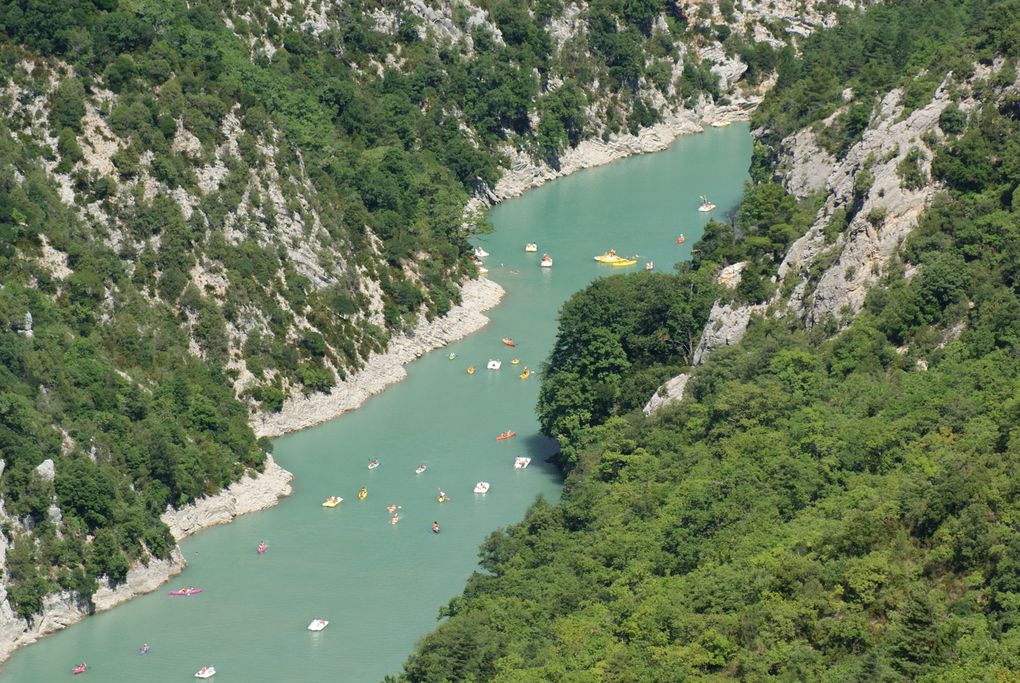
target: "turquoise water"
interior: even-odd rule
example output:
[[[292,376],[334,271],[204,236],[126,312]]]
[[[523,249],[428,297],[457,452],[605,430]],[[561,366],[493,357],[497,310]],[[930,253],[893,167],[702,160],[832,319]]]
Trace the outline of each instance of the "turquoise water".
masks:
[[[557,471],[545,462],[555,445],[538,434],[534,408],[540,379],[517,377],[525,365],[536,371],[552,346],[558,309],[569,295],[603,274],[638,270],[649,257],[660,272],[687,258],[709,216],[724,220],[739,200],[751,154],[746,124],[682,138],[667,152],[625,160],[561,179],[497,207],[491,214],[496,231],[476,240],[489,254],[490,278],[505,286],[507,294],[484,330],[408,366],[409,377],[354,412],[318,427],[276,441],[276,459],[294,474],[294,493],[274,508],[207,531],[182,544],[189,568],[164,588],[56,634],[17,653],[0,672],[0,681],[48,682],[69,677],[72,666],[85,659],[92,667],[81,681],[185,681],[204,664],[217,667],[216,681],[375,681],[397,672],[418,639],[435,625],[438,609],[459,592],[476,565],[478,545],[491,531],[519,520],[537,495],[556,500],[561,485]],[[642,258],[635,268],[614,268],[596,264],[591,257],[610,248]],[[167,589],[182,585],[202,586],[204,594],[169,598]],[[697,212],[699,194],[707,194],[719,207],[709,215]],[[312,618],[328,619],[331,625],[318,634],[305,630]],[[513,470],[513,459],[520,454],[534,458],[529,469]],[[476,497],[471,490],[479,479],[492,483],[488,495]],[[328,495],[342,495],[344,502],[333,510],[319,506]],[[390,525],[389,504],[401,505],[399,524]],[[554,257],[552,270],[537,267],[543,251]],[[488,358],[503,359],[501,371],[484,370]],[[499,443],[495,436],[509,427],[519,435]],[[526,241],[537,241],[539,253],[522,252]],[[451,496],[442,506],[435,499],[440,487]],[[516,350],[501,345],[503,335],[517,340]],[[254,548],[264,538],[269,551],[259,557]],[[149,655],[136,654],[144,641],[152,646]],[[381,460],[375,471],[365,467],[372,457]],[[412,471],[421,462],[429,467],[421,476]],[[369,492],[361,503],[356,493],[364,485]],[[433,520],[440,522],[441,534],[430,533]],[[674,242],[681,231],[688,237],[684,246]],[[478,369],[472,377],[464,372],[469,363]]]

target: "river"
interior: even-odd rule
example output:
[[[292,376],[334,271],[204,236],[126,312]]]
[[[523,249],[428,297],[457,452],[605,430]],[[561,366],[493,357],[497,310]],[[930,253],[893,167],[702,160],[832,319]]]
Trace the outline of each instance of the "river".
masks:
[[[491,218],[496,230],[475,240],[488,252],[489,276],[508,290],[502,305],[490,312],[492,323],[474,335],[409,365],[407,379],[368,401],[361,409],[315,428],[277,439],[275,458],[294,474],[294,493],[274,508],[201,533],[182,544],[189,568],[169,586],[94,617],[17,652],[0,672],[0,679],[29,683],[67,679],[73,666],[84,659],[90,666],[85,682],[185,681],[204,664],[217,667],[216,681],[377,681],[397,672],[418,639],[435,625],[439,608],[459,592],[477,564],[477,549],[488,533],[519,520],[537,495],[556,500],[562,480],[546,461],[555,445],[539,435],[534,409],[540,378],[518,378],[525,364],[535,372],[552,347],[558,310],[568,296],[599,276],[638,269],[649,258],[659,272],[688,257],[709,217],[725,219],[739,201],[750,158],[751,144],[746,123],[681,138],[666,152],[627,159],[561,179],[494,208]],[[641,256],[639,267],[617,268],[596,264],[591,257],[610,248]],[[170,598],[166,591],[181,584],[204,588],[202,595]],[[711,215],[697,212],[701,193],[719,206]],[[316,634],[305,629],[313,618],[328,619],[329,627]],[[327,495],[343,496],[344,502],[333,510],[319,506]],[[527,470],[512,468],[518,454],[533,458]],[[479,479],[492,484],[486,496],[471,493]],[[505,429],[517,430],[518,436],[498,443],[494,438]],[[555,259],[551,270],[537,266],[544,251]],[[489,357],[503,360],[499,372],[484,369]],[[526,241],[537,241],[539,253],[524,253]],[[401,505],[395,526],[386,507]],[[451,497],[444,505],[435,500],[440,487]],[[500,343],[504,335],[518,341],[514,350]],[[254,551],[261,539],[270,545],[264,556]],[[144,641],[152,647],[146,656],[136,654]],[[356,493],[364,485],[368,497],[359,503]],[[381,461],[375,471],[366,469],[371,458]],[[428,465],[423,475],[413,473],[419,462]],[[441,525],[440,535],[430,532],[433,520]],[[682,231],[688,240],[681,246],[674,241]]]

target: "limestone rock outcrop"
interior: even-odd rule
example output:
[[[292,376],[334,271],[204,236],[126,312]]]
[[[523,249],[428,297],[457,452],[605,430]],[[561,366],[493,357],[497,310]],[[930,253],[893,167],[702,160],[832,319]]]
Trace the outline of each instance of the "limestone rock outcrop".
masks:
[[[245,476],[217,494],[200,498],[193,503],[178,509],[168,508],[161,518],[178,542],[190,535],[206,528],[231,521],[234,517],[274,506],[280,498],[290,494],[292,474],[277,464],[273,458],[267,455],[263,472],[255,476]]]
[[[803,130],[782,142],[787,161],[786,187],[799,198],[823,189],[829,194],[810,229],[792,245],[777,272],[781,283],[793,277],[798,282],[788,300],[791,309],[812,325],[829,316],[853,315],[862,307],[867,288],[882,274],[938,188],[930,179],[931,153],[921,137],[938,134],[939,117],[951,100],[949,83],[942,84],[928,104],[904,116],[901,91],[894,90],[885,96],[862,139],[852,147],[840,162],[820,150],[812,133]],[[825,230],[840,210],[851,218],[846,228],[831,241]],[[921,183],[904,183],[901,167],[914,159]],[[808,274],[813,263],[823,258],[831,262],[814,282]],[[961,109],[970,110],[977,104],[969,99],[960,103]],[[864,173],[869,174],[870,182],[861,182]]]
[[[0,584],[0,661],[5,660],[17,648],[30,644],[51,633],[78,622],[97,611],[104,611],[142,594],[150,592],[184,569],[186,563],[179,549],[175,548],[167,560],[153,559],[145,565],[137,565],[130,570],[124,582],[113,586],[104,580],[90,602],[69,591],[62,591],[48,595],[44,598],[42,612],[28,621],[16,614],[8,602],[6,588]]]
[[[643,408],[644,415],[650,415],[665,405],[682,399],[684,394],[685,389],[690,377],[690,373],[682,373],[664,383],[649,400]]]
[[[776,294],[765,304],[735,306],[717,301],[713,306],[693,358],[693,366],[703,363],[712,349],[740,342],[753,315],[764,314],[769,306],[789,311],[811,326],[828,317],[848,319],[862,308],[868,287],[881,276],[939,187],[930,178],[932,153],[924,139],[940,138],[939,117],[952,100],[952,86],[948,78],[925,106],[906,113],[900,89],[885,95],[861,140],[852,146],[841,161],[820,147],[814,129],[802,129],[782,141],[778,171],[787,190],[800,199],[823,191],[828,196],[809,230],[792,244],[778,269]],[[680,400],[688,378],[684,373],[664,384],[646,407],[646,415],[665,403],[660,397]],[[744,264],[733,264],[723,269],[718,278],[720,284],[735,288]],[[846,226],[835,235],[828,227],[841,214],[849,219]],[[969,98],[957,103],[961,110],[971,112],[978,103]],[[973,79],[986,78],[994,67],[978,66]],[[905,181],[903,168],[910,163],[916,169],[913,181]]]

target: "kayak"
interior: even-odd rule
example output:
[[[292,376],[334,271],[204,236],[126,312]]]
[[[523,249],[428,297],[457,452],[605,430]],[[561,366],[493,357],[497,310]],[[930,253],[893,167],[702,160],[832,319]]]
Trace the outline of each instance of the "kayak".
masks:
[[[516,431],[509,431],[502,433],[496,437],[497,441],[501,440],[505,440],[511,438],[516,435]]]
[[[186,596],[195,595],[203,592],[203,589],[199,588],[190,588],[186,589],[181,589],[169,591],[169,595],[174,596]]]
[[[501,341],[506,345],[511,347],[515,347],[517,345],[516,344],[512,339],[508,337],[504,337]]]
[[[205,679],[212,678],[216,673],[215,667],[202,667],[195,675],[196,678]]]
[[[77,675],[84,673],[87,669],[87,664],[82,663],[72,669],[72,674]]]
[[[358,496],[359,500],[364,500],[367,496],[367,488],[361,488],[359,491]]]
[[[261,554],[265,553],[267,549],[267,545],[264,543],[260,543],[257,548],[257,553]]]
[[[472,366],[469,366],[467,369],[467,374],[472,375],[474,374],[475,370],[476,369]]]
[[[530,375],[530,371],[526,366],[524,370],[519,376],[521,380],[527,379]]]
[[[368,469],[374,469],[378,467],[379,466],[379,462],[377,459],[373,459],[368,465]]]
[[[394,515],[391,519],[391,525],[396,525],[399,521],[399,516]]]
[[[415,470],[415,474],[420,474],[424,472],[426,469],[426,465],[424,464],[420,464]]]

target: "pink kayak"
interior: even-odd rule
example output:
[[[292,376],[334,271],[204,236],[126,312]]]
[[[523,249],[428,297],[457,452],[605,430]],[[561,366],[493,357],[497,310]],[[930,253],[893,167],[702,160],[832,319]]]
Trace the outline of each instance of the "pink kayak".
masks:
[[[170,591],[168,595],[175,596],[188,596],[198,594],[203,592],[203,589],[199,588],[191,588],[187,589],[181,589]]]
[[[75,667],[72,671],[73,675],[78,675],[84,673],[87,669],[87,664],[83,663]]]

